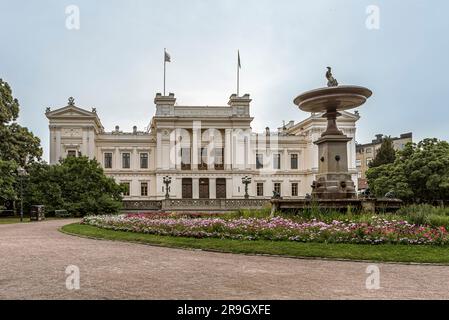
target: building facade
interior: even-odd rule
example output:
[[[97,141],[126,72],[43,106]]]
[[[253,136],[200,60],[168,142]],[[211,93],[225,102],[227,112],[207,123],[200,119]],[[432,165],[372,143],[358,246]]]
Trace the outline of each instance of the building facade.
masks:
[[[358,180],[358,190],[364,190],[368,188],[366,176],[366,172],[369,167],[369,163],[374,159],[385,138],[384,134],[377,134],[375,139],[369,143],[365,144],[356,144],[356,163]],[[413,141],[412,133],[405,133],[397,137],[390,138],[392,139],[393,146],[396,151],[403,150],[406,144]]]
[[[300,198],[312,193],[311,185],[318,170],[318,147],[314,144],[326,127],[326,121],[321,114],[312,114],[306,119],[298,123],[291,121],[273,133],[267,127],[264,133],[256,133],[251,130],[250,98],[247,94],[238,98],[234,93],[226,106],[177,106],[174,94],[163,96],[158,93],[154,99],[155,112],[147,129],[139,132],[135,126],[131,132],[122,132],[118,126],[112,131],[106,132],[94,107],[91,111],[76,106],[72,97],[67,106],[54,110],[47,108],[46,115],[49,120],[50,138],[50,164],[56,164],[59,160],[69,156],[87,156],[98,161],[102,166],[106,174],[127,187],[126,200],[162,200],[167,192],[164,177],[170,177],[169,194],[171,199],[241,199],[245,197],[245,186],[241,183],[244,176],[252,179],[247,191],[250,198],[269,199],[275,190],[284,198]],[[353,139],[348,144],[349,169],[355,182],[357,179],[355,133],[359,115],[343,111],[337,123],[342,132]]]

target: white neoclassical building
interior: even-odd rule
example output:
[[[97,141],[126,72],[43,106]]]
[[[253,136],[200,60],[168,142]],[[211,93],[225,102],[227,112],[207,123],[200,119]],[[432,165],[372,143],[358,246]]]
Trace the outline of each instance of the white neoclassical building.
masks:
[[[311,186],[318,168],[318,147],[314,144],[326,127],[326,121],[321,114],[312,114],[306,119],[297,123],[291,121],[272,133],[268,128],[262,133],[252,132],[251,127],[250,98],[247,94],[240,97],[232,94],[227,106],[182,106],[177,104],[174,94],[163,96],[158,93],[154,99],[155,113],[146,131],[138,131],[135,126],[131,132],[122,132],[118,126],[112,131],[105,130],[95,109],[89,111],[75,105],[72,97],[67,106],[54,110],[47,108],[46,115],[49,120],[50,138],[50,163],[54,164],[68,156],[86,156],[97,159],[106,173],[118,182],[129,186],[125,198],[129,200],[163,200],[166,193],[163,177],[171,177],[169,192],[171,199],[242,199],[245,195],[245,187],[242,183],[242,178],[247,176],[252,179],[247,191],[251,199],[271,198],[275,189],[284,199],[304,197],[312,191]],[[352,140],[348,145],[349,169],[355,182],[357,178],[355,138],[356,122],[360,117],[357,113],[342,112],[342,116],[338,119],[338,127]]]

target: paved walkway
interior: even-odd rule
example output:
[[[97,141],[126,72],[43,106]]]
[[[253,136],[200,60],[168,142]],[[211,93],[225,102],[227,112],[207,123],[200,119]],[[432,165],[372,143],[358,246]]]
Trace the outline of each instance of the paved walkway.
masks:
[[[286,258],[238,255],[164,248],[128,243],[92,240],[69,236],[56,231],[60,227],[72,220],[9,225],[0,225],[0,299],[230,299],[316,299],[427,298],[449,298],[449,267],[437,266],[378,264],[381,273],[379,290],[366,290],[365,283],[368,276],[365,272],[369,263],[292,259]],[[71,291],[66,289],[66,279],[65,268],[70,265],[77,265],[80,270],[80,290]]]

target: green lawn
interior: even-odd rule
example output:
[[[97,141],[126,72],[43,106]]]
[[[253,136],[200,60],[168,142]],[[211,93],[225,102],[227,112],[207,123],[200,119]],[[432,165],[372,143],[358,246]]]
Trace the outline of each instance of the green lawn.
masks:
[[[0,218],[0,225],[5,224],[13,224],[20,223],[20,217],[3,217],[5,218]],[[58,220],[63,219],[65,218],[46,217],[47,218],[43,221]],[[24,217],[22,223],[27,223],[31,222],[29,217]]]
[[[9,224],[20,223],[20,218],[18,217],[8,217],[4,218],[0,218],[0,225],[3,224]],[[30,222],[30,221],[29,217],[24,217],[23,219],[23,223],[25,223]]]
[[[308,243],[302,243],[282,241],[268,241],[264,240],[252,241],[246,241],[208,238],[204,239],[152,235],[137,233],[107,230],[91,226],[76,223],[61,227],[63,232],[102,239],[124,241],[128,241],[179,248],[190,248],[235,253],[283,255],[297,257],[315,257],[337,259],[368,260],[372,261],[432,263],[449,264],[449,246],[423,246],[401,245],[376,245],[338,244]]]

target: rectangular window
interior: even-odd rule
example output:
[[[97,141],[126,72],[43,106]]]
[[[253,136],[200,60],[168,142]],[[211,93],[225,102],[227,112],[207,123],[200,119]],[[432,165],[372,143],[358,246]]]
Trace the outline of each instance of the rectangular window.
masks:
[[[200,148],[199,153],[200,151],[199,158],[199,162],[198,169],[201,170],[207,170],[208,166],[207,165],[207,148],[203,147],[204,148]]]
[[[372,158],[368,158],[367,160],[366,158],[366,165],[369,166],[369,165],[372,160]]]
[[[141,153],[140,156],[140,168],[143,169],[148,169],[148,153]]]
[[[67,155],[67,157],[76,157],[77,153],[77,151],[75,150],[68,150]]]
[[[141,196],[148,196],[148,183],[146,182],[141,182]]]
[[[357,167],[361,167],[362,163],[363,162],[359,159],[356,160],[356,165]]]
[[[278,169],[278,171],[281,167],[280,162],[280,154],[274,154],[273,157],[273,169]]]
[[[280,195],[281,193],[281,183],[274,183],[274,191]]]
[[[104,167],[108,169],[111,169],[112,167],[112,153],[105,153],[104,156]]]
[[[190,148],[182,148],[181,151],[181,169],[184,170],[191,170],[191,159]]]
[[[130,153],[123,153],[122,156],[122,168],[125,169],[129,169],[130,167]]]
[[[264,184],[262,183],[257,183],[256,188],[257,196],[263,196],[264,194]]]
[[[123,195],[124,196],[130,196],[130,183],[128,182],[123,182],[121,183],[120,183],[123,187],[124,188]]]
[[[298,169],[298,154],[291,154],[291,169]]]
[[[298,183],[292,183],[291,188],[292,196],[296,197],[297,195],[298,197]]]
[[[216,148],[215,151],[215,160],[214,158],[215,164],[215,169],[218,170],[224,170],[224,158],[223,156],[224,152],[224,148]]]
[[[263,159],[263,154],[256,154],[256,169],[263,169],[264,162]]]

